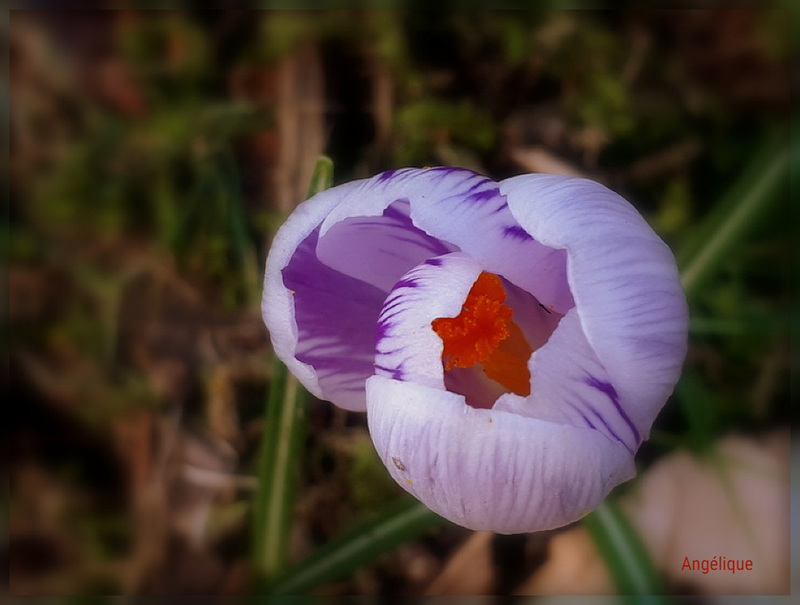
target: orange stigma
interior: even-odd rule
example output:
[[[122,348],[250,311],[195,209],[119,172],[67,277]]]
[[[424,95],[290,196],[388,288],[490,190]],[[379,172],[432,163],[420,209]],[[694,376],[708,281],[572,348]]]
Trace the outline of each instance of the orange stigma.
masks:
[[[513,310],[505,304],[506,294],[499,276],[484,271],[480,274],[470,290],[458,316],[450,318],[445,317],[433,319],[431,326],[444,343],[442,357],[447,371],[454,367],[466,368],[481,364],[487,376],[515,394],[525,396],[530,395],[530,373],[526,365],[532,350],[520,328],[512,319]]]

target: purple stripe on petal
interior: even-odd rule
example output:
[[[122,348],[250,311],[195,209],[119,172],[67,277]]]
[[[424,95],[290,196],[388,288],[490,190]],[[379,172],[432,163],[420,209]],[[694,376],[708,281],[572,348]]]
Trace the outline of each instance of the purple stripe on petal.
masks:
[[[379,342],[387,336],[390,332],[393,326],[392,322],[391,322],[386,318],[381,318],[376,325],[375,339],[375,343]]]
[[[595,426],[583,413],[579,412],[579,414],[584,421],[589,427],[590,428],[596,430]]]
[[[505,236],[522,241],[533,240],[532,236],[519,225],[510,225],[503,228],[503,232]]]
[[[467,196],[466,200],[472,202],[485,202],[493,199],[499,196],[499,189],[497,187],[490,189],[485,189],[469,195]]]
[[[398,309],[398,310],[390,314],[382,314],[378,322],[378,326],[386,326],[387,329],[391,328],[393,324],[392,320],[401,313],[402,313],[402,309]]]
[[[468,169],[459,167],[438,166],[426,169],[425,170],[426,173],[435,173],[440,174],[445,177],[450,175],[461,174],[468,176],[473,176],[477,174]]]
[[[402,364],[398,367],[393,368],[389,368],[375,363],[376,374],[397,380],[403,380],[404,374]]]
[[[385,171],[379,175],[377,177],[378,182],[382,182],[392,178],[398,171],[395,169],[391,170],[389,170]]]
[[[381,313],[381,317],[388,317],[388,313],[404,302],[400,299],[394,299],[391,303],[387,302],[387,303],[383,308]]]
[[[406,288],[414,288],[418,287],[418,280],[411,278],[406,278],[401,280],[396,283],[393,289]]]
[[[465,194],[470,194],[477,189],[485,184],[485,181],[481,180],[479,180],[476,182],[465,191]]]
[[[606,420],[602,414],[597,410],[587,401],[579,397],[583,409],[590,411],[602,424],[606,432],[623,445],[632,453],[634,452],[634,448],[629,445],[618,435],[610,424]],[[638,444],[638,438],[637,440],[637,446]]]
[[[599,379],[593,376],[589,376],[585,381],[587,385],[597,389],[609,397],[617,411],[631,430],[637,443],[641,442],[641,437],[638,430],[620,404],[618,395],[612,384],[608,382]]]

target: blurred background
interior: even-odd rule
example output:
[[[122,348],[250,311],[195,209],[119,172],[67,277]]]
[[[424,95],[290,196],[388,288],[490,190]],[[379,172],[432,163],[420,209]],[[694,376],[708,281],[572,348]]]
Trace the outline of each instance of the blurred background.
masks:
[[[257,591],[253,559],[256,468],[273,368],[271,349],[259,312],[262,270],[271,235],[305,194],[317,156],[333,158],[336,184],[401,166],[448,165],[468,167],[497,179],[531,171],[586,175],[616,189],[641,211],[684,263],[740,207],[763,169],[787,151],[789,108],[789,22],[783,10],[477,11],[411,0],[390,10],[273,11],[217,10],[12,11],[6,32],[10,48],[10,140],[8,229],[2,231],[8,260],[6,330],[10,364],[3,380],[11,415],[0,446],[11,489],[2,500],[9,587],[15,594],[250,594]],[[729,253],[691,289],[691,348],[683,378],[637,458],[641,476],[615,493],[673,593],[786,592],[789,572],[789,202],[784,184],[755,210]],[[442,524],[316,591],[322,594],[539,594],[615,592],[601,558],[581,525],[527,536],[496,536]],[[401,495],[374,453],[363,417],[312,399],[308,401],[288,546],[294,563]],[[705,553],[758,560],[751,574],[689,574],[680,563]]]

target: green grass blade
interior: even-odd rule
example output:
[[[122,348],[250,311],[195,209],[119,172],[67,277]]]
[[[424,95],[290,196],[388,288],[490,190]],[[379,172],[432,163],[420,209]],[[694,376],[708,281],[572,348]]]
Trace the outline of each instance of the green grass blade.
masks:
[[[582,522],[589,532],[597,548],[604,560],[619,593],[626,595],[657,595],[663,593],[663,583],[646,549],[625,516],[613,502],[607,500]]]
[[[276,360],[265,414],[265,422],[257,473],[258,487],[255,500],[254,523],[254,562],[257,572],[265,577],[271,577],[283,570],[286,564],[287,543],[292,519],[292,507],[295,492],[294,477],[304,434],[304,406],[306,399],[306,392],[289,372],[284,364]]]
[[[417,537],[435,526],[445,523],[443,519],[413,498],[403,498],[386,508],[378,517],[363,523],[323,546],[315,553],[265,587],[265,592],[272,594],[295,595],[306,594],[323,585],[346,577],[361,566],[374,560],[377,556]]]
[[[703,222],[687,240],[676,256],[681,270],[681,281],[688,297],[693,296],[706,280],[726,259],[734,249],[746,236],[748,231],[758,220],[773,201],[780,198],[777,194],[787,183],[790,154],[783,134],[775,134],[766,140],[750,164],[724,197]]]
[[[310,183],[308,193],[309,198],[318,193],[331,187],[333,182],[333,162],[328,156],[321,156],[317,159]]]

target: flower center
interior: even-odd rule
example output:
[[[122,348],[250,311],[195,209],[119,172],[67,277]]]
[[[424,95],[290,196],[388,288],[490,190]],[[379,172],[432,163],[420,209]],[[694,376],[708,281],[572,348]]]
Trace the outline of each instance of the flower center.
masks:
[[[471,367],[480,364],[487,376],[515,394],[525,396],[530,395],[530,373],[526,364],[533,351],[519,327],[512,319],[513,311],[508,305],[503,304],[506,299],[506,293],[499,276],[483,271],[479,276],[468,293],[459,315],[451,318],[444,317],[434,319],[431,323],[433,329],[444,343],[442,358],[446,369]]]

